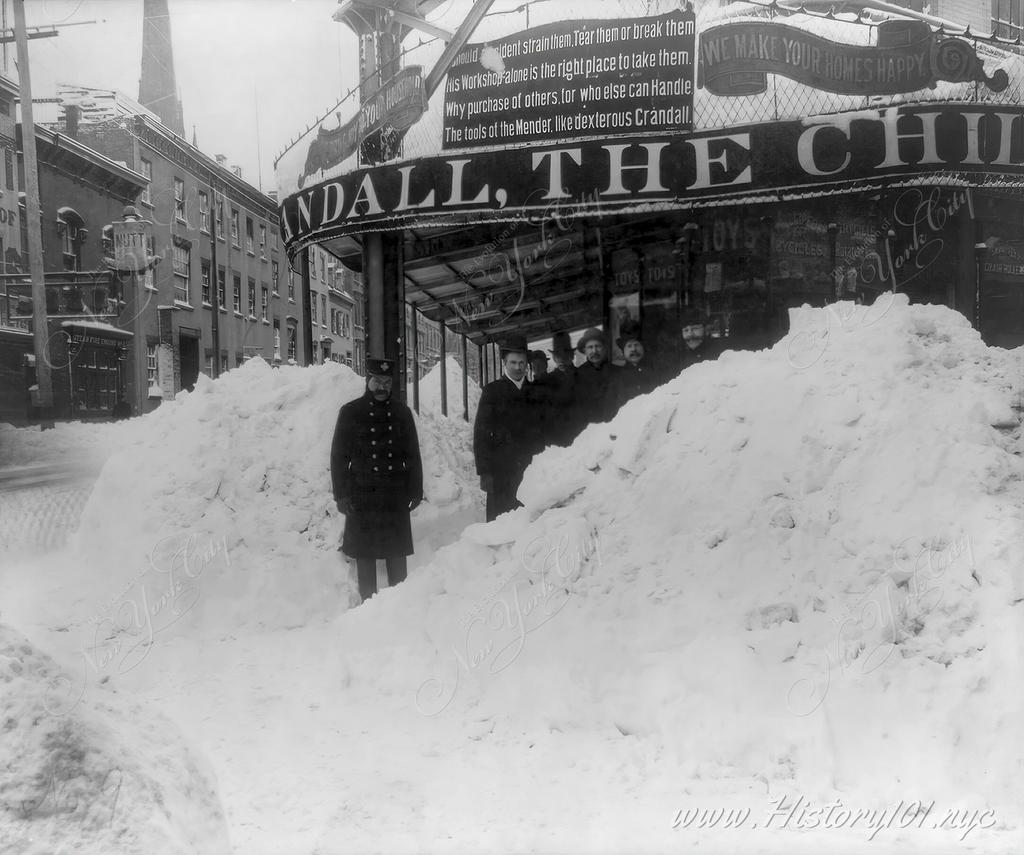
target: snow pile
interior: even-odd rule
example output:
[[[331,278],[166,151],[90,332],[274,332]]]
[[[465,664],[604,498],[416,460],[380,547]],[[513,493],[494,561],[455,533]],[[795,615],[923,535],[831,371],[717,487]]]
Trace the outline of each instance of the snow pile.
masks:
[[[272,369],[261,360],[254,360],[214,381],[200,377],[194,392],[180,395],[143,419],[132,422],[136,432],[106,464],[87,505],[73,546],[77,558],[102,571],[100,591],[90,573],[78,570],[67,583],[87,609],[76,618],[100,616],[128,598],[160,613],[152,622],[161,632],[187,615],[190,622],[221,634],[240,626],[295,627],[336,613],[356,598],[354,581],[338,548],[343,523],[331,496],[329,465],[330,444],[339,406],[363,393],[365,381],[341,364]],[[414,537],[421,517],[434,521],[475,511],[479,498],[468,487],[476,478],[458,462],[467,440],[453,427],[428,419],[420,421],[420,444],[424,459],[427,502],[414,516]],[[139,621],[122,617],[120,630],[142,631]]]
[[[0,422],[0,468],[26,467],[46,463],[64,463],[73,465],[77,468],[99,470],[108,455],[131,430],[128,422],[58,422],[53,429],[42,431],[37,427],[23,428]]]
[[[101,699],[82,699],[63,693],[67,680],[49,658],[11,628],[0,623],[0,713],[4,723],[0,733],[0,754],[6,759],[0,771],[0,850],[21,855],[110,855],[146,855],[163,852],[188,852],[200,855],[227,855],[231,850],[219,798],[211,775],[199,762],[170,721],[117,698],[109,689],[100,693]]]
[[[348,703],[393,706],[397,694],[420,713],[402,719],[430,759],[429,776],[465,785],[422,800],[417,821],[402,829],[378,821],[347,843],[409,852],[409,834],[435,852],[500,841],[507,850],[665,851],[671,844],[704,842],[697,832],[671,828],[678,811],[697,806],[748,808],[757,822],[780,800],[870,810],[934,802],[927,826],[891,825],[885,840],[907,852],[962,846],[946,811],[976,811],[968,842],[990,852],[1020,851],[1024,779],[1020,748],[1024,704],[1014,676],[1021,673],[1024,474],[1020,422],[1024,352],[987,348],[962,316],[944,307],[908,305],[905,296],[885,295],[871,309],[845,304],[791,312],[791,333],[769,351],[726,354],[629,403],[610,424],[590,426],[570,449],[548,449],[534,461],[518,494],[527,506],[488,525],[474,525],[409,582],[337,621],[338,676]],[[866,826],[822,828],[799,835],[748,829],[729,838],[766,851],[820,851],[821,843],[865,845]],[[347,811],[371,810],[373,800],[350,793]],[[404,760],[375,754],[382,768]],[[514,767],[514,781],[494,782]]]
[[[448,417],[462,420],[463,412],[463,373],[461,365],[454,357],[448,356],[445,361],[446,371],[446,400]],[[419,380],[419,413],[441,414],[441,367],[440,363]],[[474,421],[482,389],[471,374],[468,383],[469,422]],[[412,385],[410,382],[407,393],[407,401],[412,407],[413,397]]]

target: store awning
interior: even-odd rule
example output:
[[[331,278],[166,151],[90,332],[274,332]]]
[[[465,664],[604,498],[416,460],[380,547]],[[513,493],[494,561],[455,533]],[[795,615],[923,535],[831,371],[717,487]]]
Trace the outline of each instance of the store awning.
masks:
[[[65,320],[61,325],[64,330],[73,335],[80,335],[86,343],[105,343],[129,340],[134,337],[132,332],[126,331],[110,325],[99,322]],[[93,338],[101,340],[98,342],[90,342]]]

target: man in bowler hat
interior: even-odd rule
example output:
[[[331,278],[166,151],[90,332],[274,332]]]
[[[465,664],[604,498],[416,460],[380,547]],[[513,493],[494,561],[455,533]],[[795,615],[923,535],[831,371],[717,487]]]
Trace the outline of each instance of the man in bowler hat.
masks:
[[[531,393],[526,374],[529,353],[525,336],[510,336],[499,345],[503,369],[502,377],[485,385],[482,391],[474,426],[474,454],[481,485],[486,494],[486,520],[491,521],[499,515],[522,505],[516,496],[524,472],[540,444],[537,415],[537,402]]]
[[[415,422],[408,407],[392,395],[394,360],[366,358],[366,393],[340,408],[331,449],[331,469],[333,492],[338,510],[346,516],[342,550],[356,561],[360,597],[364,601],[377,592],[376,560],[385,559],[390,587],[404,580],[407,574],[407,556],[413,553],[410,513],[423,501],[423,474]]]

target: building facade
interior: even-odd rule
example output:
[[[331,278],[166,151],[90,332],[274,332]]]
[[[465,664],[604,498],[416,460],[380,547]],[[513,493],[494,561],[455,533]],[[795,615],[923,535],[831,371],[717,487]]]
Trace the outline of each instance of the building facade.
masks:
[[[200,372],[212,377],[257,356],[271,362],[292,361],[303,364],[303,353],[295,344],[305,321],[301,299],[280,244],[277,208],[274,200],[247,183],[219,157],[211,159],[146,113],[109,121],[79,124],[76,134],[82,141],[148,178],[150,187],[139,196],[139,213],[153,224],[153,253],[162,260],[146,279],[147,300],[142,313],[141,334],[144,339],[146,375],[142,380],[152,398],[172,398],[177,391],[192,388]],[[137,400],[132,403],[143,409],[152,404]]]
[[[512,331],[538,342],[557,332],[601,325],[613,342],[625,321],[640,322],[648,349],[667,367],[686,362],[681,331],[699,323],[721,349],[762,349],[788,334],[789,308],[846,301],[883,310],[892,292],[952,308],[965,316],[991,346],[1024,345],[1024,114],[1024,62],[1015,43],[1019,4],[974,4],[967,20],[953,0],[917,12],[867,1],[868,15],[838,14],[827,2],[690,4],[568,1],[483,20],[427,98],[401,105],[406,112],[426,107],[419,120],[386,144],[393,157],[372,157],[373,146],[349,147],[329,122],[312,128],[276,159],[286,249],[293,256],[315,243],[365,275],[387,330],[396,296],[487,352],[484,365],[493,366],[497,341]],[[423,44],[402,51],[402,92],[414,94],[417,68],[435,68],[443,47]],[[377,80],[383,96],[347,106],[355,128],[399,96],[398,83]],[[382,49],[400,34],[382,13],[370,34]],[[559,64],[597,69],[593,75],[554,82]],[[485,44],[503,58],[500,78],[485,59]],[[404,366],[417,364],[406,319]],[[643,54],[616,50],[642,32]],[[644,64],[625,73],[615,63],[636,58]],[[583,21],[594,40],[572,42]],[[1003,37],[991,33],[1007,14]]]

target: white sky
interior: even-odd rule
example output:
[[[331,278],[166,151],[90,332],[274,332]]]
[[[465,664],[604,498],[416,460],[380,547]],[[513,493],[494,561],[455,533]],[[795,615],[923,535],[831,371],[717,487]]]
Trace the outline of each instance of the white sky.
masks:
[[[330,19],[338,0],[169,0],[176,75],[182,101],[186,136],[190,142],[194,124],[200,149],[210,155],[225,153],[229,164],[241,165],[244,179],[258,186],[260,164],[264,191],[274,189],[273,158],[294,138],[337,103],[343,93],[355,86],[358,70],[357,40],[350,30]],[[26,0],[28,26],[96,20],[95,24],[65,28],[58,37],[30,41],[31,76],[34,98],[55,96],[58,81],[119,90],[137,99],[141,65],[143,0]],[[7,45],[8,74],[15,78],[15,45]],[[37,105],[36,121],[56,118],[55,110]],[[7,27],[14,27],[11,0],[7,0]],[[259,158],[257,154],[257,101],[259,121]]]

